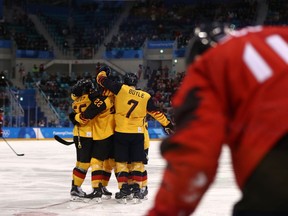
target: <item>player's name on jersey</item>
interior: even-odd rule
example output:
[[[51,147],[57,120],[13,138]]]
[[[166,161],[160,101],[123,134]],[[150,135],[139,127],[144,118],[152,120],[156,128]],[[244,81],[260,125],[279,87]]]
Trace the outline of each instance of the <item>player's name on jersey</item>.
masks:
[[[131,94],[139,97],[144,98],[144,96],[145,94],[133,89],[129,89],[129,94]]]

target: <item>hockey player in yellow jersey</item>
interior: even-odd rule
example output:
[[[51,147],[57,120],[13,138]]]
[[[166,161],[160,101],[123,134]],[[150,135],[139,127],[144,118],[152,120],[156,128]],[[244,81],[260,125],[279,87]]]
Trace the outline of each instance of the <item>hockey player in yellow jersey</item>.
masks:
[[[163,119],[163,125],[167,128],[173,130],[173,126],[169,120],[165,116],[154,104],[149,93],[140,90],[136,90],[138,79],[136,75],[132,73],[126,73],[123,79],[124,83],[122,84],[115,82],[107,78],[106,71],[110,69],[105,69],[99,73],[97,77],[97,83],[113,92],[115,96],[115,122],[116,124],[114,138],[115,157],[116,165],[116,175],[120,192],[116,193],[115,198],[118,200],[127,198],[131,194],[131,190],[128,184],[129,174],[130,173],[133,184],[132,192],[134,199],[143,199],[143,194],[141,194],[140,189],[142,182],[142,174],[145,170],[143,162],[145,160],[144,147],[145,118],[148,113],[159,119]],[[131,162],[131,171],[128,167],[128,162]]]
[[[113,106],[113,100],[111,106],[111,98],[102,95],[97,91],[90,89],[89,92],[85,90],[85,83],[87,88],[89,83],[91,83],[91,80],[79,80],[77,88],[74,88],[74,92],[78,91],[77,97],[72,93],[72,99],[75,99],[72,105],[74,112],[69,116],[74,125],[74,140],[77,148],[77,152],[81,153],[82,161],[85,160],[85,168],[83,167],[83,163],[80,163],[83,169],[74,169],[73,174],[73,183],[77,182],[82,184],[86,175],[89,166],[91,166],[91,180],[93,192],[88,195],[84,194],[84,198],[95,198],[98,203],[103,194],[108,197],[112,195],[106,188],[111,174],[112,167],[108,161],[103,164],[103,161],[99,161],[99,151],[103,153],[103,149],[101,149],[101,145],[96,145],[94,139],[96,137],[100,134],[109,134],[114,131],[114,123],[113,114],[111,118],[111,114],[110,107]],[[105,122],[110,122],[110,131],[109,130],[102,133],[105,129],[109,128],[101,119],[106,119]],[[83,118],[82,113],[86,111],[88,109],[86,113],[87,119]],[[80,92],[85,93],[80,96]],[[100,124],[103,126],[101,130]],[[105,117],[106,113],[108,117]],[[108,119],[113,119],[109,121]],[[85,137],[89,136],[89,138]],[[79,186],[75,188],[79,188]],[[78,164],[78,157],[77,162]]]
[[[77,200],[85,197],[86,193],[82,191],[81,186],[86,176],[88,170],[90,166],[90,162],[92,155],[92,121],[81,121],[81,124],[75,120],[75,115],[83,111],[82,109],[89,105],[91,102],[88,96],[94,89],[93,83],[89,80],[82,79],[77,82],[72,88],[71,97],[73,101],[72,106],[73,112],[68,116],[74,125],[73,132],[73,137],[76,149],[76,165],[73,170],[72,181],[72,187],[70,192],[71,200]]]
[[[88,198],[95,198],[101,197],[99,188],[102,189],[101,193],[108,197],[112,195],[106,188],[109,181],[111,175],[111,171],[114,167],[114,159],[113,136],[115,127],[114,114],[115,111],[114,106],[114,96],[111,92],[106,90],[102,88],[98,88],[98,92],[100,96],[94,99],[92,103],[86,108],[84,112],[76,115],[76,119],[93,122],[92,126],[93,152],[93,158],[91,159],[92,175],[92,186],[94,189],[92,193],[87,195]]]

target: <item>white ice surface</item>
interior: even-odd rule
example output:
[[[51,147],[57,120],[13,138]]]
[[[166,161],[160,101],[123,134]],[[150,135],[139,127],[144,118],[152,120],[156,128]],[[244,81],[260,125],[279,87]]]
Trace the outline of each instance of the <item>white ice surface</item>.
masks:
[[[165,163],[159,154],[159,141],[151,141],[149,154],[148,177],[148,182],[149,192],[148,199],[139,204],[127,204],[127,205],[116,203],[114,197],[110,200],[103,200],[102,204],[69,202],[70,197],[69,194],[71,185],[72,171],[75,164],[75,150],[73,145],[69,146],[65,146],[53,140],[7,140],[17,153],[25,153],[25,156],[20,157],[15,155],[3,139],[0,139],[0,216],[89,216],[139,216],[144,215],[152,206],[155,194],[159,185]],[[215,181],[204,197],[193,215],[198,216],[229,216],[233,205],[240,197],[239,192],[235,185],[234,176],[231,171],[229,152],[224,149]],[[113,194],[118,191],[116,180],[113,173],[108,188]],[[90,171],[82,187],[87,192],[91,192],[90,179]]]

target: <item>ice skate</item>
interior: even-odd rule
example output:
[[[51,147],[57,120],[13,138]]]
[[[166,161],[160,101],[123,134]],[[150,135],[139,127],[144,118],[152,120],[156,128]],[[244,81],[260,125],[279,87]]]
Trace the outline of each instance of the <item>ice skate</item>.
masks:
[[[72,185],[72,187],[70,193],[71,196],[70,200],[73,201],[83,201],[85,199],[86,193],[82,191],[81,187],[75,186],[77,185]]]
[[[95,188],[93,188],[93,192],[89,194],[88,194],[84,197],[90,199],[94,202],[99,203],[103,202],[102,201],[102,194],[103,196],[102,190],[102,186],[100,185],[99,187]]]
[[[143,192],[142,194],[139,186],[136,182],[133,186],[132,192],[133,194],[133,203],[136,204],[140,203],[142,202],[140,201],[144,199],[144,195]]]
[[[143,199],[147,200],[148,199],[147,194],[148,196],[148,188],[146,185],[145,187],[140,189],[140,193],[143,195]]]
[[[115,194],[115,198],[118,203],[127,204],[128,201],[131,194],[131,192],[130,188],[128,184],[123,184],[120,190],[120,191]]]
[[[103,199],[111,199],[112,195],[113,194],[109,191],[108,190],[104,185],[101,189],[102,189]]]

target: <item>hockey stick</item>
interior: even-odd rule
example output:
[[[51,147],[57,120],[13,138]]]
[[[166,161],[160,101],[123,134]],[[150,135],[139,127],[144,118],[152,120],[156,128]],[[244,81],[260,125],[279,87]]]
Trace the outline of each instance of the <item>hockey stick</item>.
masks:
[[[57,135],[54,135],[54,139],[62,144],[67,145],[75,144],[74,143],[74,141],[69,142],[71,141],[67,141],[63,139]]]
[[[12,148],[4,137],[1,137],[6,143],[14,153],[18,156],[24,156],[24,154],[22,153],[20,154],[18,153]]]

